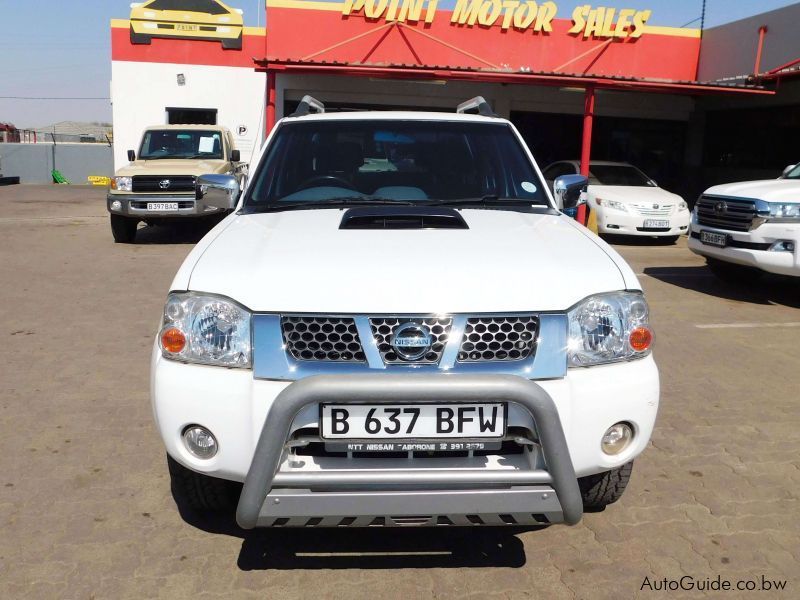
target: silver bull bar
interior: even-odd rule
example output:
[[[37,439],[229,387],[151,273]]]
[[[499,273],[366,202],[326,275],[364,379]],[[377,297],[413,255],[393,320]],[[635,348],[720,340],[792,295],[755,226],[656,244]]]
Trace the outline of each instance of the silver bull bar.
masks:
[[[325,526],[324,516],[340,515],[348,509],[358,515],[357,508],[370,514],[389,515],[388,509],[408,515],[444,512],[446,507],[469,508],[468,513],[494,512],[546,513],[563,515],[562,522],[573,525],[582,518],[582,499],[558,413],[552,398],[535,382],[513,375],[409,375],[366,374],[362,375],[324,375],[305,378],[289,385],[275,398],[265,421],[237,508],[237,522],[242,528],[250,529],[282,517],[285,523],[293,517],[319,516]],[[278,473],[291,426],[297,414],[307,405],[322,403],[364,403],[385,404],[410,403],[438,403],[513,402],[525,407],[533,417],[547,470],[490,470],[474,469],[454,470],[420,469],[376,471],[338,471]],[[370,524],[362,519],[357,524]]]

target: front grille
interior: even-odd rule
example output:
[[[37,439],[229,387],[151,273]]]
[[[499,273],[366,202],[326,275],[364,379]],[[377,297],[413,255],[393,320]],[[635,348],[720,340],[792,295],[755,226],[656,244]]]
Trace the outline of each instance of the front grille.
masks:
[[[452,325],[452,318],[448,317],[441,318],[435,317],[407,318],[388,317],[390,318],[371,318],[370,323],[372,332],[380,354],[385,364],[437,364],[444,350]],[[432,339],[432,343],[428,352],[421,358],[411,361],[405,360],[398,355],[391,343],[396,329],[402,325],[410,322],[414,322],[424,326],[429,332]]]
[[[134,176],[132,179],[132,192],[178,193],[195,192],[195,176],[172,176],[168,175],[160,176],[148,176]]]
[[[294,359],[306,361],[361,362],[366,360],[354,319],[346,317],[294,316],[283,316],[280,321],[284,342],[288,351]]]
[[[668,216],[673,212],[674,205],[670,204],[665,205],[657,204],[659,205],[649,204],[635,204],[634,207],[638,213],[644,216],[657,217],[663,217]]]
[[[130,206],[135,209],[144,210],[148,209],[148,204],[158,200],[152,200],[148,201],[131,201]],[[195,200],[188,200],[186,201],[178,201],[177,204],[179,209],[190,209],[194,208]]]
[[[491,316],[468,318],[458,357],[459,362],[514,361],[529,358],[535,346],[538,326],[538,318],[531,315],[526,316]]]
[[[756,216],[755,202],[751,200],[736,199],[708,196],[702,196],[696,205],[697,219],[698,224],[727,230],[740,231],[749,231],[753,225],[753,221]]]

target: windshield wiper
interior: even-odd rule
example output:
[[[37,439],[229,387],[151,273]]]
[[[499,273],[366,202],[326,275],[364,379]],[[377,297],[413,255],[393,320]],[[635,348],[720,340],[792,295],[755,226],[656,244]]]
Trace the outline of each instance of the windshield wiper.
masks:
[[[540,206],[545,207],[547,206],[537,201],[517,198],[500,197],[496,195],[491,194],[480,197],[452,199],[436,201],[428,204],[434,206],[446,206],[469,205],[497,205],[507,204],[533,206]]]
[[[245,212],[278,212],[286,210],[298,210],[316,208],[352,206],[387,205],[416,205],[420,203],[406,200],[396,200],[383,198],[355,196],[353,197],[342,197],[323,200],[319,200],[290,203],[275,203],[262,205],[254,204],[245,206]]]

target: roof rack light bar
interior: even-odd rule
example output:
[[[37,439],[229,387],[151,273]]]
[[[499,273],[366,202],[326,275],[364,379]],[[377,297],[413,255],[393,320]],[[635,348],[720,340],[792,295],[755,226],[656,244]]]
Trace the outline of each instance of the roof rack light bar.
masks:
[[[295,117],[304,116],[313,112],[318,114],[325,113],[325,107],[323,103],[309,95],[305,95],[301,100],[296,110],[289,117]]]
[[[493,110],[489,103],[481,96],[477,96],[462,103],[457,106],[457,113],[461,114],[476,110],[480,116],[494,117],[498,116]]]

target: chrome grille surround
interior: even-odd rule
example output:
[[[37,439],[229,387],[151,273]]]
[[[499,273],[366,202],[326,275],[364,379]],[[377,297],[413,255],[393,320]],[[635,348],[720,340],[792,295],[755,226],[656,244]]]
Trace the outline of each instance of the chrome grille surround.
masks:
[[[444,317],[429,316],[425,317],[373,317],[369,319],[372,333],[379,352],[384,364],[388,365],[403,364],[438,364],[444,350],[449,337],[453,321],[452,317]],[[430,334],[432,341],[429,351],[421,358],[411,361],[405,360],[399,356],[392,346],[392,339],[397,328],[406,323],[413,323],[421,324]]]
[[[365,362],[366,359],[356,326],[354,317],[285,315],[281,317],[281,328],[286,349],[295,360],[308,361],[356,362]]]
[[[657,217],[665,217],[671,215],[675,205],[673,204],[647,203],[633,204],[633,206],[638,213],[644,216]],[[654,208],[654,206],[658,206],[658,208]]]
[[[769,206],[760,200],[719,196],[703,195],[698,201],[695,208],[698,225],[712,227],[727,230],[745,232],[756,228],[764,222],[769,214]]]
[[[529,357],[535,348],[538,326],[538,319],[535,315],[515,316],[497,316],[470,317],[467,320],[457,359],[460,362],[490,362],[523,360]]]

